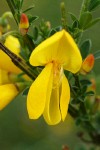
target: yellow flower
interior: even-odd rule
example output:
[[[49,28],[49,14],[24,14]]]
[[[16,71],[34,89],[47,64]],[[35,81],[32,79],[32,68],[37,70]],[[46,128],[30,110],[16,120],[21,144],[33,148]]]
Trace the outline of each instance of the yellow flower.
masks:
[[[64,121],[67,114],[69,101],[70,99],[70,89],[67,78],[64,74],[64,69],[73,72],[71,73],[75,73],[79,71],[82,63],[82,59],[78,48],[71,36],[70,37],[69,33],[64,30],[61,31],[55,34],[46,40],[38,46],[36,48],[32,53],[30,59],[30,64],[34,66],[45,66],[45,67],[37,78],[30,87],[27,99],[27,108],[30,120],[31,119],[37,119],[43,114],[45,120],[48,124],[53,125],[58,123],[62,120]]]
[[[0,68],[9,72],[12,72],[17,74],[22,72],[18,67],[14,65],[14,64],[7,54],[5,54],[1,49],[0,51]],[[20,48],[20,44],[18,40],[18,39],[13,36],[9,35],[6,39],[5,43],[3,44],[14,53],[19,56]]]
[[[0,110],[1,110],[7,105],[11,102],[11,99],[12,101],[14,97],[15,99],[15,97],[18,93],[18,91],[15,85],[13,84],[6,84],[4,85],[0,85]]]

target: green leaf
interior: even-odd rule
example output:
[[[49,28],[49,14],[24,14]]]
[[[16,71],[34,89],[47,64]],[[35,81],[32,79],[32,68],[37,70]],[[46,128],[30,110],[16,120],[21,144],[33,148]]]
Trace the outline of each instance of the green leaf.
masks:
[[[28,15],[29,23],[31,24],[39,18],[40,17],[36,16]]]
[[[95,93],[92,91],[88,91],[90,92],[86,92],[85,95],[86,96],[93,96]]]
[[[99,50],[93,54],[95,59],[96,60],[100,59],[100,50]]]
[[[25,13],[28,11],[29,11],[35,7],[34,5],[31,6],[27,8],[27,9],[22,12]]]
[[[74,31],[73,37],[74,39],[78,39],[81,35],[82,34],[82,30],[81,30],[77,28],[75,28]]]
[[[23,0],[20,0],[20,8],[22,8],[23,2]]]
[[[84,103],[85,99],[85,97],[78,97],[78,101]]]
[[[14,0],[15,6],[16,4],[16,9],[20,10],[20,0]]]
[[[34,40],[37,40],[39,32],[37,27],[35,26],[33,29],[33,36]]]
[[[18,23],[19,21],[20,23],[20,16],[21,16],[16,10],[15,15],[15,17]]]
[[[90,81],[86,79],[82,79],[84,80],[80,80],[81,85],[84,86],[86,85],[87,86],[92,84],[91,81]]]
[[[56,30],[55,29],[51,29],[48,35],[48,37],[49,37],[56,33]]]
[[[88,10],[91,11],[95,10],[100,4],[100,0],[91,0],[89,5]]]
[[[73,21],[78,20],[74,14],[70,13],[69,13],[72,20]]]
[[[76,20],[75,20],[72,25],[72,29],[77,28],[78,28],[79,22]]]
[[[81,94],[84,94],[87,90],[87,86],[85,85],[84,85],[81,90]]]
[[[22,93],[23,96],[26,96],[28,94],[29,88],[28,86]]]
[[[85,29],[86,26],[91,22],[92,18],[92,14],[90,12],[86,12],[82,14],[79,21],[80,27],[81,29]]]
[[[83,29],[87,30],[86,29],[91,27],[100,21],[100,18],[97,18],[93,20]]]
[[[81,45],[80,48],[81,54],[83,59],[87,58],[86,57],[89,53],[91,49],[92,44],[90,39],[85,40]]]
[[[59,31],[63,30],[62,29],[62,26],[58,26],[54,28],[54,30]]]

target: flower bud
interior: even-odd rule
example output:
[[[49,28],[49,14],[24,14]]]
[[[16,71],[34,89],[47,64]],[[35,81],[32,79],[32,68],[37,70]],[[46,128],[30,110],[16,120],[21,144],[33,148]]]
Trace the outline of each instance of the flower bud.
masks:
[[[27,16],[25,15],[27,14],[22,13],[21,16],[19,25],[19,29],[22,35],[24,36],[28,31],[29,25],[29,21]]]
[[[82,64],[82,66],[80,72],[81,74],[85,75],[91,71],[94,65],[94,55],[93,54],[89,54],[85,59]]]

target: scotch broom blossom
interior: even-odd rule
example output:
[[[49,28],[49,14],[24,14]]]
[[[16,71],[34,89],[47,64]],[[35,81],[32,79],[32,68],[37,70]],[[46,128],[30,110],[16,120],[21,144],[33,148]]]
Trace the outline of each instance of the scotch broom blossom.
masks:
[[[78,48],[72,37],[71,37],[69,33],[64,30],[63,30],[56,33],[52,36],[43,42],[38,46],[35,49],[32,53],[30,57],[30,64],[33,66],[45,66],[43,70],[32,84],[29,90],[27,98],[27,108],[30,120],[31,119],[38,119],[43,113],[43,116],[45,120],[49,125],[53,125],[58,124],[61,120],[64,121],[67,114],[69,101],[70,101],[70,89],[68,81],[65,75],[64,74],[64,70],[67,70],[73,73],[77,73],[79,71],[82,64],[82,58]]]

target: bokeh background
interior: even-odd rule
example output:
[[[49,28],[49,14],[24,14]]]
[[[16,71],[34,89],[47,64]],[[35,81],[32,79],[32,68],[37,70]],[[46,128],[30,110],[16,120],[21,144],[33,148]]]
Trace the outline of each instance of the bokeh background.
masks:
[[[61,150],[63,145],[67,145],[69,146],[71,150],[83,150],[80,145],[85,146],[76,135],[78,130],[80,129],[80,127],[76,127],[73,119],[68,115],[65,122],[55,126],[48,126],[44,121],[42,117],[38,120],[34,121],[33,120],[29,120],[26,108],[26,98],[23,98],[20,94],[18,98],[17,98],[8,105],[4,110],[0,112],[0,150]],[[46,21],[50,21],[53,28],[61,24],[60,4],[61,0],[24,0],[24,4],[23,8],[27,8],[27,6],[35,4],[35,8],[31,11],[30,12],[31,14],[39,16],[39,20],[40,22],[42,18]],[[84,33],[83,39],[86,39],[91,38],[92,42],[92,47],[91,52],[94,52],[100,49],[100,23],[98,23],[88,31]],[[67,12],[71,12],[78,16],[82,2],[82,0],[65,0],[66,8]],[[97,92],[99,95],[100,91],[100,60],[99,60],[95,62],[95,65],[94,70],[92,74],[95,75],[96,79],[97,87]],[[0,17],[5,11],[9,11],[9,8],[6,2],[6,0],[0,0]],[[98,9],[93,15],[99,18],[100,14],[100,8],[98,8]],[[11,21],[12,27],[12,29],[17,29],[16,23],[13,21]],[[70,17],[67,15],[68,22],[71,23]],[[38,24],[38,21],[35,23]]]

